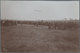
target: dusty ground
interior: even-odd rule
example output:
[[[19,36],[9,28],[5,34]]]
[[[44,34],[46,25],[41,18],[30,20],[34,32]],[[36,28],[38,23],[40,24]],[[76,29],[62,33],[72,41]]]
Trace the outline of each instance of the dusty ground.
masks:
[[[12,26],[6,27],[1,27],[1,51],[4,52],[79,52],[79,29],[67,30],[61,30],[47,29],[47,27],[45,26],[40,26],[36,27],[38,26],[29,25],[25,25],[19,26],[20,25],[16,26]]]

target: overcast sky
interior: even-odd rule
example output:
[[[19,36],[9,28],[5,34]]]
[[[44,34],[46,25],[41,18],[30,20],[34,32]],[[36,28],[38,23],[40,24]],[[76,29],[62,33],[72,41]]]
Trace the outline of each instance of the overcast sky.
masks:
[[[1,19],[8,19],[23,20],[61,20],[65,18],[70,19],[70,18],[75,19],[79,19],[79,1],[1,1]]]

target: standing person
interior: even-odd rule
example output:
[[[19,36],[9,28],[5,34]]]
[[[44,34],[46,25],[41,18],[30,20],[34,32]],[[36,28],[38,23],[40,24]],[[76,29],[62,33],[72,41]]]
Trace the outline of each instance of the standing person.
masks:
[[[48,29],[51,29],[51,23],[49,21],[48,25]]]
[[[21,24],[22,26],[22,22],[21,20]]]
[[[57,29],[57,26],[58,24],[55,20],[54,25],[54,29]]]

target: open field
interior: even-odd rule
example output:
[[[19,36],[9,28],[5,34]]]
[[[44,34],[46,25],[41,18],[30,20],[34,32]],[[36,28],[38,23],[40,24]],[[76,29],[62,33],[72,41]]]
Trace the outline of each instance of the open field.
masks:
[[[64,30],[59,30],[49,29],[48,30],[46,26],[40,26],[36,27],[38,26],[29,25],[25,25],[19,26],[20,25],[16,26],[12,26],[6,27],[1,27],[1,51],[4,52],[79,52],[79,29]]]

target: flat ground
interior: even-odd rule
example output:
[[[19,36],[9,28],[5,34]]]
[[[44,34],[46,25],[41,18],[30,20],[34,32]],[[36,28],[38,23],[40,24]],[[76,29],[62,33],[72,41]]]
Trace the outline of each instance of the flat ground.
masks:
[[[5,27],[1,27],[1,51],[4,52],[79,52],[79,29],[64,30],[59,30],[49,29],[48,30],[46,26],[40,26],[36,27],[38,26],[28,25],[21,25],[23,26],[17,25],[19,26],[13,26]]]

